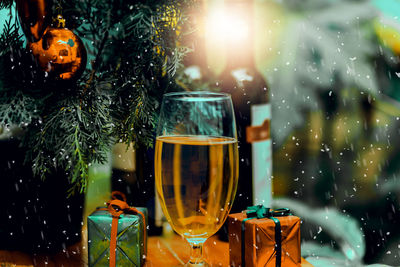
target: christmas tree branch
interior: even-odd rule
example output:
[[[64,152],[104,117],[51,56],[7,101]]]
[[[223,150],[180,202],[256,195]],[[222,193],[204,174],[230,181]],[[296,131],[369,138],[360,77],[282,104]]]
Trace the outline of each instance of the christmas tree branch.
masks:
[[[0,38],[0,108],[1,123],[15,124],[27,127],[22,143],[26,150],[26,164],[32,165],[34,174],[43,178],[54,171],[65,171],[71,183],[71,193],[84,191],[87,184],[88,169],[91,164],[97,162],[101,163],[107,161],[107,155],[116,139],[130,144],[152,146],[154,141],[154,133],[160,101],[164,92],[177,88],[173,78],[187,49],[177,47],[180,36],[177,31],[184,22],[184,17],[181,10],[191,1],[149,1],[117,0],[109,1],[87,0],[60,0],[67,26],[83,39],[89,56],[92,61],[91,67],[85,70],[81,79],[74,81],[59,81],[48,78],[32,56],[23,46],[15,16],[9,19]]]
[[[84,183],[80,182],[81,186],[80,187],[81,190],[85,190],[83,189],[86,188],[86,178],[88,174],[88,166],[89,166],[86,159],[85,159],[83,155],[82,150],[78,136],[79,132],[80,132],[79,128],[79,124],[75,126],[74,139],[74,147],[73,145],[74,151],[74,155],[78,157],[76,165],[75,164],[73,176],[71,182],[74,183],[78,180],[77,179],[85,181]]]

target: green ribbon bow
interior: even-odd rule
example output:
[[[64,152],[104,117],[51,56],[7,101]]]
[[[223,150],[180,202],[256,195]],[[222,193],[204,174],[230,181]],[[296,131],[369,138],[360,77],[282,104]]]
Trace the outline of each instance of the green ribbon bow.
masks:
[[[255,205],[257,206],[253,206],[247,207],[246,214],[248,218],[255,218],[259,219],[264,218],[268,218],[270,213],[270,209],[265,207],[262,205]]]
[[[276,246],[275,244],[276,258],[276,267],[281,267],[281,261],[282,249],[281,245],[282,240],[281,229],[280,221],[274,217],[279,217],[292,215],[291,210],[287,208],[283,208],[272,210],[274,209],[267,208],[262,205],[257,205],[255,206],[249,206],[246,211],[247,218],[242,221],[241,234],[241,238],[242,266],[245,267],[245,223],[247,220],[256,219],[268,218],[273,220],[275,224],[275,238]]]

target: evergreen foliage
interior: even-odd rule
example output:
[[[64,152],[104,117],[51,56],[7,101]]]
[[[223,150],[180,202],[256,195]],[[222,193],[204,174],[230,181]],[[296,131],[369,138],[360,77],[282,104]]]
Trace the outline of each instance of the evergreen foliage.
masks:
[[[53,4],[53,16],[57,15],[61,8],[68,29],[72,30],[84,41],[89,61],[86,69],[81,78],[74,82],[52,80],[47,74],[40,71],[31,54],[25,48],[24,39],[21,35],[17,18],[11,15],[0,38],[0,124],[6,128],[15,125],[24,128],[24,135],[21,144],[27,148],[26,164],[32,164],[34,173],[44,179],[48,173],[61,168],[65,170],[71,182],[71,193],[85,190],[87,181],[88,168],[93,162],[103,163],[106,159],[107,153],[115,141],[152,146],[160,100],[164,92],[174,90],[181,90],[175,83],[173,77],[180,66],[182,58],[189,50],[179,45],[182,26],[186,21],[184,13],[185,8],[193,4],[191,0],[172,1],[134,0],[62,0]],[[1,0],[0,8],[15,8],[11,0]]]

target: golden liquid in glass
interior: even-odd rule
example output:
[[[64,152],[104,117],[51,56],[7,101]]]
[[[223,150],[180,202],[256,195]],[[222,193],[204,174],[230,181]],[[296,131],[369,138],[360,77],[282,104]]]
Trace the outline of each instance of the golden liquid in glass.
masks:
[[[238,180],[238,153],[237,140],[232,138],[199,136],[157,136],[155,155],[155,169],[156,187],[164,214],[175,231],[187,238],[207,238],[215,233],[221,227],[230,211],[236,192]]]

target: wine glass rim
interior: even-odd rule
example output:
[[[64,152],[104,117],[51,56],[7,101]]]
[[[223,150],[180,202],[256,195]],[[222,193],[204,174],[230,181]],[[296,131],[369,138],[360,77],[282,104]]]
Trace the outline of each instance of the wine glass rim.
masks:
[[[231,95],[227,93],[214,92],[206,91],[185,91],[183,92],[172,92],[164,94],[165,99],[166,98],[170,98],[175,100],[179,100],[186,101],[188,97],[203,101],[209,101],[226,100],[231,99]]]

